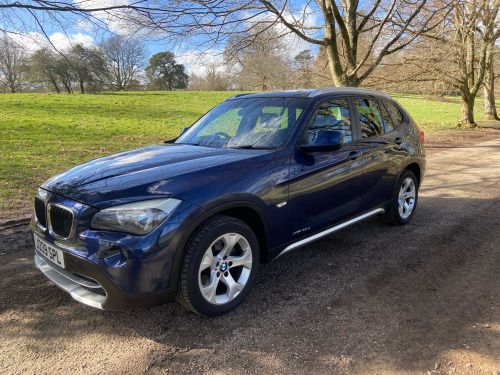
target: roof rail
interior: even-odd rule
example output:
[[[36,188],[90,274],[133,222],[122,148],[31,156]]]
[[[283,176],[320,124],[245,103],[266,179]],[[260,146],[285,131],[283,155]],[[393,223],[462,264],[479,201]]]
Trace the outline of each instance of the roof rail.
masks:
[[[369,94],[387,95],[387,94],[374,90],[367,89],[363,88],[351,87],[326,87],[324,88],[316,89],[309,94],[309,97],[313,97],[328,93],[341,93],[345,94],[349,92],[348,91],[360,93]]]
[[[314,97],[319,95],[336,91],[338,91],[339,87],[325,87],[323,88],[317,89],[313,91],[309,94],[310,97]]]
[[[242,94],[237,94],[230,97],[225,100],[230,100],[240,97],[251,94],[253,93],[240,93]]]

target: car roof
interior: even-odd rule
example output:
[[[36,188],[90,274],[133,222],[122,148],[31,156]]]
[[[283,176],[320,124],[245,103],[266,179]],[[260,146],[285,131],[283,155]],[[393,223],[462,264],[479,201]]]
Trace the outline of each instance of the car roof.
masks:
[[[226,100],[231,100],[243,98],[247,99],[254,98],[270,98],[277,97],[286,98],[290,97],[295,98],[320,98],[334,96],[347,96],[382,97],[387,99],[391,99],[390,95],[378,91],[364,88],[350,87],[327,87],[323,88],[310,90],[295,90],[258,93],[247,93],[234,95]]]

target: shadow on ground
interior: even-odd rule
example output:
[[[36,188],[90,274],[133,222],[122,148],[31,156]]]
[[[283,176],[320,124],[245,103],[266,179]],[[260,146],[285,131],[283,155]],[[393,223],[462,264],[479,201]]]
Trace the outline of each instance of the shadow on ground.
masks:
[[[3,342],[7,343],[20,335],[26,335],[27,341],[19,350],[50,357],[54,343],[64,338],[74,340],[85,339],[90,331],[109,341],[140,337],[158,343],[147,355],[148,371],[153,373],[168,369],[175,373],[201,372],[246,373],[260,372],[301,373],[308,371],[319,373],[360,372],[367,368],[388,367],[398,371],[422,371],[450,351],[465,348],[489,359],[499,353],[500,330],[490,328],[500,323],[492,308],[500,306],[500,284],[497,273],[500,268],[499,199],[422,198],[417,215],[409,226],[401,227],[386,226],[377,217],[360,223],[262,266],[255,287],[247,300],[236,310],[220,318],[204,318],[186,311],[176,304],[128,312],[111,312],[94,310],[74,302],[34,269],[31,249],[0,257],[2,280],[0,294],[0,328]],[[96,342],[96,350],[107,353],[107,342]]]

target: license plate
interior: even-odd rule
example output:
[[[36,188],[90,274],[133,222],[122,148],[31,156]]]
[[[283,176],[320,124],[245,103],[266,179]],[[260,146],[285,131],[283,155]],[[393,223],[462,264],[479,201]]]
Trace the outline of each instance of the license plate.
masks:
[[[48,260],[62,268],[65,268],[63,252],[49,243],[42,239],[36,235],[34,236],[35,249],[43,255]]]

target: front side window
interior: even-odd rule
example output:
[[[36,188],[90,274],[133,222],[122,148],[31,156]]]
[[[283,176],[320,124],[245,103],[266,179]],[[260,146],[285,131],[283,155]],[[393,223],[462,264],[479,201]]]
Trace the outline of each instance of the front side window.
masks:
[[[376,100],[366,99],[357,99],[356,102],[356,106],[361,128],[362,137],[365,138],[382,134],[384,133],[383,121],[380,108]]]
[[[243,98],[225,101],[210,111],[189,128],[190,129],[180,136],[175,143],[189,144],[213,147],[242,148],[272,148],[281,146],[285,143],[299,118],[308,104],[308,100],[296,98]]]
[[[343,144],[352,140],[352,136],[351,119],[349,111],[348,103],[346,99],[335,99],[322,103],[316,111],[309,125],[307,134],[309,143],[311,143],[318,131],[323,130],[335,130],[343,132]]]

